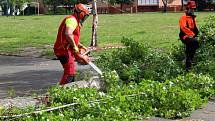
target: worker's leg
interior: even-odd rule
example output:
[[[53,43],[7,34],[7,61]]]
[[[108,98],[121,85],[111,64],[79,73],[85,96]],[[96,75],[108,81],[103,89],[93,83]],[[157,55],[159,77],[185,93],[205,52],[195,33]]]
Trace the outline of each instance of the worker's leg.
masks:
[[[186,52],[185,50],[186,56],[186,69],[188,72],[191,68],[191,67],[193,60],[195,54],[197,49],[199,48],[199,44],[197,40],[198,39],[192,38],[187,38],[184,42],[186,45]]]
[[[199,44],[197,39],[193,38],[191,38],[190,41],[192,46],[191,47],[191,56],[190,54],[191,58],[191,60],[192,62],[195,55],[196,51],[199,47]]]
[[[186,59],[185,65],[186,67],[185,66],[187,72],[188,71],[191,69],[191,62],[192,64],[191,59],[191,51],[190,47],[186,45],[186,51],[185,49]]]
[[[67,83],[74,82],[75,69],[75,65],[73,57],[70,50],[69,50],[67,55],[61,56],[63,57],[58,57],[64,69],[64,73],[62,78],[60,82],[60,85],[63,85]]]

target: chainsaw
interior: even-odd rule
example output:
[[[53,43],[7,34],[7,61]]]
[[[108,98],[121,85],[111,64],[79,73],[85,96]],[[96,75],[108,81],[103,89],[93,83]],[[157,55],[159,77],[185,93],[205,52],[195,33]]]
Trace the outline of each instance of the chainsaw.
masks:
[[[88,65],[94,69],[98,74],[102,75],[102,71],[90,60],[88,55],[86,54],[87,48],[80,44],[78,47],[79,48],[79,52],[75,54],[75,59],[79,64],[84,65]]]

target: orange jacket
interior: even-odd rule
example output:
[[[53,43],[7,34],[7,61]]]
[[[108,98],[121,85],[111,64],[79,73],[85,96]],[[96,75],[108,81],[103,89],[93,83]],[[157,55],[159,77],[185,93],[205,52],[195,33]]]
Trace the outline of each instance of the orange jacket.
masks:
[[[186,15],[181,16],[180,20],[179,21],[180,29],[180,33],[179,35],[180,39],[184,39],[188,37],[196,37],[198,34],[198,29],[196,25],[196,23],[195,16],[189,16],[185,14]]]

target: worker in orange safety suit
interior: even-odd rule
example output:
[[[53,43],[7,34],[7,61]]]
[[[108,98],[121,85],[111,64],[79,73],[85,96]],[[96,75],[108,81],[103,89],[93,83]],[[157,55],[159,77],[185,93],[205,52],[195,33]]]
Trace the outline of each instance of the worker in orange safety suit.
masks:
[[[59,27],[56,41],[54,45],[54,52],[56,56],[60,61],[61,65],[62,64],[64,71],[63,77],[62,78],[60,82],[60,85],[63,85],[72,82],[74,82],[75,74],[75,68],[74,57],[79,51],[78,44],[79,46],[80,32],[80,27],[87,18],[89,15],[89,11],[86,6],[80,3],[76,5],[75,5],[73,14],[64,18]]]
[[[197,49],[199,48],[199,44],[197,38],[197,36],[199,32],[196,23],[196,19],[195,21],[196,16],[194,14],[194,9],[196,9],[196,5],[195,1],[189,1],[187,4],[185,12],[185,15],[182,15],[179,21],[180,27],[180,31],[179,36],[182,42],[185,44],[186,48],[185,52],[186,56],[186,61],[185,63],[186,67],[186,71],[188,71],[192,68],[191,67],[193,60],[195,54]]]

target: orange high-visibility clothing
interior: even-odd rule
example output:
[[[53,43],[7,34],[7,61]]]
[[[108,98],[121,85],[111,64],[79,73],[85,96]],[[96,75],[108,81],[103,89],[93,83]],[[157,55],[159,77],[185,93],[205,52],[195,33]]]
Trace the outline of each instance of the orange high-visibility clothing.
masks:
[[[65,55],[67,52],[70,45],[68,41],[66,39],[65,32],[66,28],[66,24],[65,23],[68,18],[75,18],[79,24],[79,21],[75,16],[71,15],[71,16],[66,17],[62,22],[59,28],[57,37],[56,41],[54,45],[54,49],[56,56],[58,56]],[[73,32],[73,37],[76,45],[78,46],[79,41],[80,37],[80,26],[78,25],[74,31]]]
[[[198,29],[196,25],[196,23],[195,16],[189,16],[185,14],[186,15],[181,16],[180,21],[179,19],[180,29],[180,35],[179,33],[180,39],[184,39],[183,40],[188,37],[196,37],[198,33]]]

